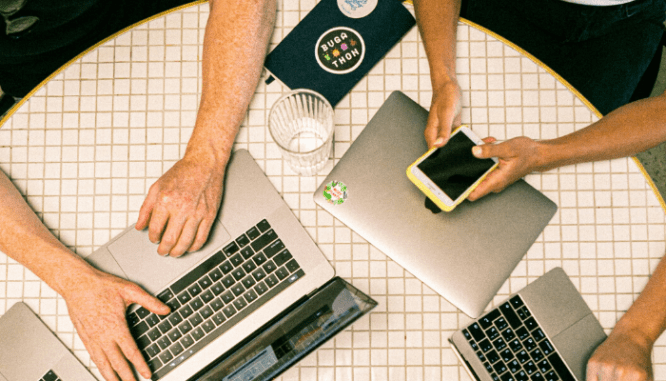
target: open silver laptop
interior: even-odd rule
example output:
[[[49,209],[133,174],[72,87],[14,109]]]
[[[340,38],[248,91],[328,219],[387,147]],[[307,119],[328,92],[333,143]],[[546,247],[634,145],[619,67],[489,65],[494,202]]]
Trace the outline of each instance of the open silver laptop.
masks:
[[[5,381],[97,381],[91,374],[30,309],[26,304],[20,302],[13,305],[0,319],[0,380]]]
[[[221,210],[207,243],[202,249],[179,258],[162,257],[156,253],[157,246],[149,241],[146,231],[137,231],[131,227],[85,258],[98,268],[138,284],[172,307],[172,313],[166,317],[159,317],[142,308],[132,310],[128,315],[128,323],[137,343],[153,372],[152,380],[189,380],[216,362],[224,354],[299,300],[321,287],[333,277],[335,271],[247,151],[239,150],[233,154],[227,169]]]
[[[423,135],[428,112],[401,92],[393,92],[326,178],[314,195],[314,201],[472,318],[479,316],[551,219],[557,208],[553,202],[522,180],[514,184],[498,194],[492,194],[474,202],[465,201],[451,212],[434,214],[425,207],[425,195],[409,181],[405,173],[407,167],[428,150]],[[331,193],[327,188],[334,182],[343,182],[347,198],[336,198],[337,202],[330,202]],[[340,190],[339,185],[332,190]]]
[[[584,381],[586,372],[586,364],[596,347],[604,341],[606,336],[601,326],[562,268],[555,268],[533,282],[476,321],[454,334],[450,339],[452,346],[473,378],[480,381],[508,380],[515,381],[537,380],[554,381]]]

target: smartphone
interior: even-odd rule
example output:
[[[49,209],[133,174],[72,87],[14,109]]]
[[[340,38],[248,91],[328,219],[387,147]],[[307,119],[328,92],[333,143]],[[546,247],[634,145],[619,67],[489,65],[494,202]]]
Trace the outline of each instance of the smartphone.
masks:
[[[473,156],[472,149],[475,145],[485,144],[468,126],[461,126],[453,132],[447,144],[440,148],[436,147],[428,151],[411,165],[407,168],[407,177],[441,209],[445,211],[451,211],[468,196],[489,173],[497,167],[498,163],[497,158],[479,159]]]

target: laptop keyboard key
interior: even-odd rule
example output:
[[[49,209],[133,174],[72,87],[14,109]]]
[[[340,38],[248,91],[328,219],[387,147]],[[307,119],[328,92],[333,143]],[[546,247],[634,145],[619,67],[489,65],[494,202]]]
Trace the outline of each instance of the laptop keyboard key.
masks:
[[[277,234],[271,229],[265,233],[257,239],[251,243],[251,245],[255,252],[257,252],[261,250],[269,244],[277,239]]]
[[[533,361],[531,361],[531,360],[524,364],[524,368],[528,375],[531,375],[537,371],[537,368]]]
[[[142,350],[149,346],[150,345],[152,341],[147,335],[144,335],[136,339],[136,343],[139,349]]]
[[[151,314],[145,321],[147,322],[150,327],[154,327],[156,325],[160,322],[160,318],[156,315],[155,314]]]
[[[196,298],[190,302],[189,306],[195,311],[199,310],[204,305],[201,299],[202,298]]]
[[[272,288],[273,287],[278,283],[278,280],[275,274],[270,274],[265,280],[266,284],[270,287]]]
[[[267,247],[265,248],[263,252],[267,258],[270,258],[285,248],[285,247],[283,243],[280,239],[278,239]]]
[[[240,283],[237,283],[239,284],[235,284],[232,288],[231,286],[231,290],[236,297],[237,297],[242,294],[245,290],[244,286]]]
[[[270,261],[269,261],[262,266],[264,270],[267,274],[269,274],[276,270],[278,268],[272,260]]]
[[[186,334],[191,331],[193,327],[189,321],[185,321],[178,327],[181,332],[181,333]]]
[[[171,343],[170,339],[166,336],[162,336],[157,342],[157,343],[162,350],[164,350],[168,348],[171,344]]]
[[[228,257],[232,255],[237,252],[238,252],[239,248],[236,243],[237,242],[232,242],[225,247],[224,247],[223,251],[227,256]]]
[[[213,309],[214,311],[218,311],[223,307],[225,303],[220,298],[216,298],[210,305]]]
[[[198,283],[200,287],[204,290],[211,286],[212,284],[212,282],[208,275],[204,275],[199,281]]]
[[[172,330],[168,333],[168,335],[169,339],[173,342],[175,342],[181,338],[182,336],[182,335],[178,329],[176,328]]]
[[[495,321],[495,326],[501,331],[508,327],[508,323],[506,321],[502,316]]]
[[[192,309],[189,305],[184,305],[180,310],[179,308],[179,312],[184,319],[188,318],[194,311]]]
[[[204,320],[212,316],[213,312],[212,308],[209,306],[204,306],[206,307],[202,308],[200,312],[201,316]]]
[[[223,301],[227,304],[231,303],[234,299],[235,297],[231,291],[227,291],[221,297]]]
[[[135,312],[131,312],[133,313],[129,313],[126,318],[127,318],[128,326],[131,327],[132,327],[140,322],[141,320]]]
[[[193,343],[194,345],[194,341],[190,335],[185,335],[180,341],[181,345],[185,348],[189,348]]]
[[[516,332],[516,333],[518,337],[521,341],[529,337],[529,333],[525,327],[520,327]]]
[[[201,298],[204,304],[208,304],[209,302],[215,298],[215,296],[211,290],[208,290],[201,295]]]
[[[191,316],[188,320],[192,326],[193,327],[195,327],[202,323],[203,321],[199,313],[195,313],[195,314]]]
[[[257,282],[261,281],[262,279],[266,277],[266,274],[262,268],[258,269],[253,272],[252,271],[252,275]]]
[[[224,291],[224,287],[221,282],[218,282],[211,287],[211,290],[216,296],[220,294]]]
[[[222,284],[227,288],[229,288],[233,286],[235,282],[236,282],[231,274],[227,276],[222,280]]]
[[[271,227],[269,223],[264,219],[257,224],[257,227],[262,233],[266,231]]]
[[[249,246],[241,250],[241,254],[244,260],[246,260],[252,257],[255,253],[253,249]]]
[[[496,373],[500,375],[508,370],[507,369],[506,365],[501,361],[499,361],[493,365],[493,367]]]
[[[283,250],[283,251],[274,257],[273,260],[278,267],[281,266],[291,259],[292,257],[291,253],[287,250]]]
[[[233,305],[227,305],[223,310],[224,313],[227,318],[229,318],[235,314],[237,312]]]
[[[224,312],[220,312],[215,315],[214,315],[212,319],[218,326],[222,324],[225,320],[226,322],[226,318],[223,313]]]
[[[250,243],[250,241],[248,237],[244,234],[243,234],[236,239],[236,243],[241,247],[243,247]]]
[[[249,289],[255,285],[256,283],[256,282],[252,276],[250,275],[246,277],[242,280],[242,282],[243,286],[247,289]]]
[[[544,374],[546,374],[551,368],[550,363],[545,359],[544,359],[538,363],[538,367],[540,371]]]
[[[498,330],[494,327],[491,327],[490,329],[486,331],[486,334],[490,340],[493,340],[497,338],[500,334]]]
[[[267,258],[263,253],[262,253],[255,255],[253,258],[254,264],[255,262],[257,266],[260,266],[267,262],[268,259]]]
[[[244,261],[244,260],[241,254],[239,253],[230,258],[230,261],[233,266],[236,267],[240,266]]]
[[[514,374],[522,369],[519,362],[515,359],[507,363],[507,366],[509,370],[512,374]]]
[[[180,314],[176,311],[177,312],[173,312],[170,314],[168,319],[172,326],[175,326],[179,324],[183,321],[183,319]]]
[[[239,281],[246,275],[243,269],[241,268],[236,268],[232,273],[232,274],[236,281]]]
[[[212,282],[216,282],[222,279],[223,275],[220,269],[217,268],[213,270],[208,274]]]
[[[189,295],[187,291],[183,291],[182,293],[178,295],[178,299],[181,304],[183,305],[187,303],[191,300],[191,296]]]
[[[513,352],[517,352],[522,348],[522,344],[521,343],[518,339],[515,339],[510,342],[509,341],[509,346]]]
[[[528,381],[529,379],[529,377],[524,370],[522,370],[520,371],[514,375],[516,379],[516,381]]]
[[[493,346],[494,346],[496,350],[501,351],[507,346],[506,342],[501,338],[499,338],[493,342]]]
[[[549,371],[548,373],[544,374],[544,377],[546,381],[559,381],[559,379],[556,374],[555,371]]]
[[[539,350],[541,349],[536,349],[530,353],[532,358],[535,362],[539,362],[540,361],[544,358],[544,354]]]
[[[538,327],[538,326],[534,318],[531,317],[526,320],[525,321],[524,323],[528,330],[531,331]]]
[[[508,348],[501,351],[500,356],[501,354],[502,359],[506,364],[514,358],[513,352],[509,349]]]
[[[255,290],[248,290],[244,295],[244,297],[248,303],[251,303],[258,298],[257,294],[253,291]]]
[[[247,231],[246,234],[251,240],[253,240],[260,236],[261,232],[255,227],[253,227]]]
[[[254,288],[258,295],[262,295],[264,293],[268,290],[268,288],[264,282],[259,282]]]
[[[545,333],[544,335],[543,331],[539,328],[532,332],[533,338],[536,340],[534,341],[540,342],[541,340],[545,338]]]
[[[499,360],[500,358],[498,354],[493,350],[491,350],[491,351],[485,354],[487,359],[489,363],[493,364]]]
[[[138,308],[135,312],[140,319],[144,319],[146,317],[150,314],[150,311],[149,311],[143,307]]]
[[[256,264],[253,261],[249,260],[251,261],[246,261],[242,266],[246,273],[250,273],[257,268]]]
[[[525,348],[528,352],[532,351],[537,345],[535,341],[531,338],[531,337],[522,342]]]
[[[530,359],[529,355],[526,350],[522,350],[516,354],[516,358],[518,359],[521,364],[523,364]]]
[[[152,344],[152,345],[146,348],[145,351],[149,356],[151,358],[155,357],[160,351],[160,349],[158,345],[156,344]]]
[[[226,261],[220,266],[220,270],[225,274],[226,274],[230,273],[233,269],[233,264],[229,262],[231,261]]]
[[[482,329],[488,329],[492,324],[494,320],[500,316],[500,312],[499,311],[495,309],[487,314],[479,320],[479,324],[484,328]]]
[[[516,314],[513,309],[510,303],[506,302],[499,307],[502,313],[513,329],[515,329],[521,326],[521,321]]]
[[[237,310],[240,310],[246,306],[248,306],[247,305],[246,301],[242,298],[236,298],[238,299],[234,300],[233,304]]]
[[[195,297],[201,293],[202,291],[201,287],[196,283],[195,283],[187,289],[191,296],[194,297]]]
[[[538,344],[544,354],[547,355],[552,354],[550,353],[554,352],[554,349],[550,342],[547,339]]]
[[[300,267],[300,266],[295,259],[293,259],[287,263],[286,268],[292,273],[299,269]]]
[[[511,328],[507,328],[503,333],[502,331],[502,336],[505,340],[505,341],[509,342],[515,338],[516,336],[514,332]]]
[[[479,341],[479,346],[484,353],[486,353],[492,349],[492,345],[489,340],[485,339],[480,342]]]
[[[143,321],[131,328],[131,331],[134,337],[139,337],[147,332],[150,328],[146,322]]]
[[[202,326],[205,332],[208,333],[209,333],[216,328],[216,327],[215,323],[211,320],[206,320]]]
[[[549,361],[559,376],[563,381],[574,381],[575,379],[566,366],[560,357],[557,353],[553,353],[547,357]]]
[[[204,337],[205,333],[203,329],[201,327],[197,327],[194,331],[193,330],[191,336],[192,334],[193,339],[197,340],[197,341]]]
[[[478,323],[474,323],[468,327],[468,329],[473,338],[478,342],[484,339],[485,335],[483,331]]]
[[[284,267],[282,267],[278,269],[275,274],[280,280],[284,280],[289,275],[289,271]]]

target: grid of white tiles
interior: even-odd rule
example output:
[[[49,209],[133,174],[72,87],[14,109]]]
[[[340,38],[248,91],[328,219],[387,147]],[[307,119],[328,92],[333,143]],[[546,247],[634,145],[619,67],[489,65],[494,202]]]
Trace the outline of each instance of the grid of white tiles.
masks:
[[[182,10],[133,29],[85,55],[32,96],[0,130],[0,166],[15,182],[37,213],[60,239],[83,257],[134,221],[149,185],[182,155],[195,119],[200,88],[200,52],[208,10],[206,3]],[[283,163],[266,130],[267,110],[285,90],[277,83],[259,86],[235,145],[250,151],[340,274],[381,303],[368,318],[364,318],[282,376],[282,380],[468,380],[446,339],[469,320],[466,316],[312,202],[311,195],[333,165],[331,161],[322,174],[313,178],[295,176]],[[494,302],[498,302],[555,266],[562,265],[608,332],[641,290],[664,251],[665,220],[663,210],[633,160],[619,160],[572,166],[542,174],[529,175],[527,180],[553,199],[561,209],[499,292]],[[521,135],[547,139],[588,125],[596,118],[571,92],[543,69],[499,41],[462,23],[459,28],[458,73],[464,96],[463,118],[480,136],[492,135],[502,140]],[[401,90],[428,108],[431,96],[427,59],[415,28],[336,106],[335,159],[340,158],[393,89]],[[98,374],[70,322],[64,301],[30,272],[0,252],[0,315],[19,299],[27,302],[87,366]],[[315,4],[315,0],[281,1],[273,42],[275,46]],[[656,380],[666,380],[666,340],[660,340],[654,351]]]

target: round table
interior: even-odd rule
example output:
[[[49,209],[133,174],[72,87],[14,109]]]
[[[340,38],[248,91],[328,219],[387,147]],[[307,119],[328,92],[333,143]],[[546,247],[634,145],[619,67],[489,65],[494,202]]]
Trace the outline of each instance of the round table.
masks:
[[[209,5],[200,3],[159,16],[119,34],[81,55],[44,83],[3,121],[0,130],[0,168],[8,174],[46,225],[69,247],[84,257],[135,221],[149,186],[183,154],[195,120],[201,88],[201,49]],[[311,195],[392,91],[401,90],[426,108],[430,106],[431,91],[427,60],[418,32],[414,27],[336,107],[334,157],[319,176],[301,178],[290,171],[267,131],[267,115],[272,103],[288,90],[277,82],[259,85],[234,147],[248,149],[341,276],[377,300],[380,306],[281,376],[281,380],[469,380],[446,339],[470,321],[468,317],[314,203]],[[526,180],[558,204],[558,212],[499,291],[491,307],[555,266],[562,266],[608,333],[635,299],[666,250],[664,204],[636,160],[625,158],[571,166],[526,176]],[[547,69],[514,46],[463,20],[458,26],[458,78],[463,91],[463,120],[480,136],[492,135],[501,140],[523,135],[538,139],[554,138],[584,127],[599,117],[574,90]],[[16,302],[23,299],[98,378],[102,379],[74,330],[63,299],[28,270],[0,252],[0,315]],[[285,0],[279,7],[273,47],[316,5],[310,0]],[[666,380],[666,340],[662,337],[654,348],[655,380]]]

